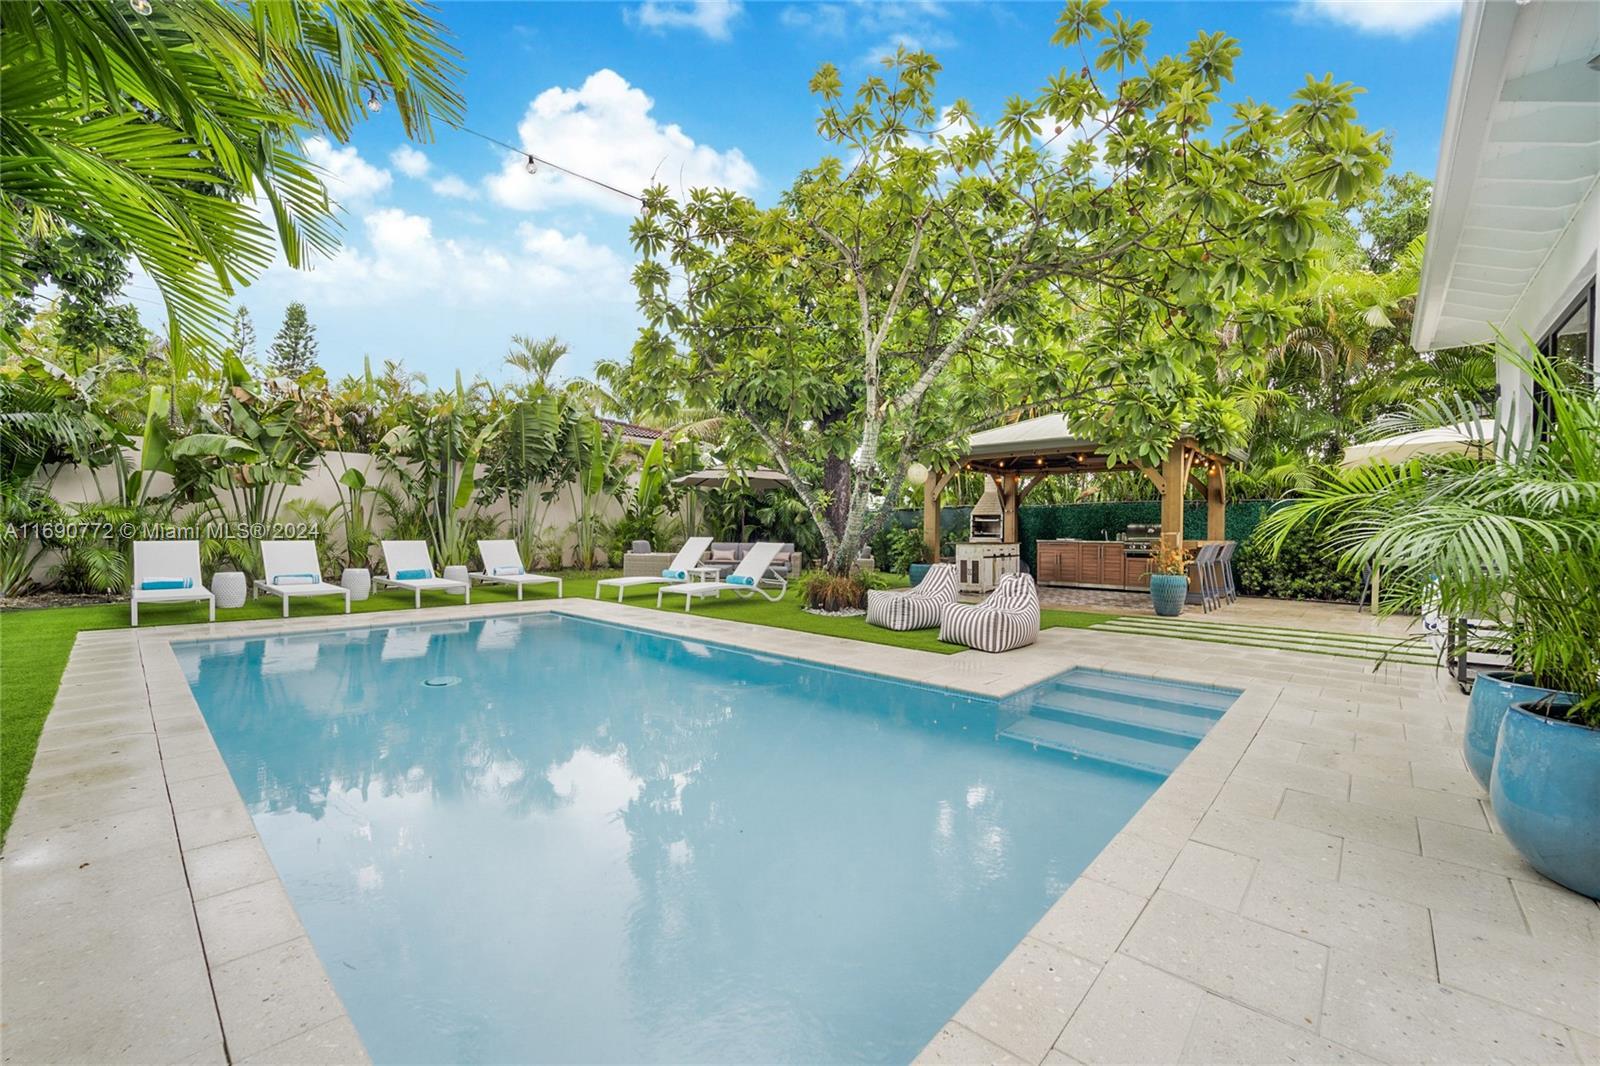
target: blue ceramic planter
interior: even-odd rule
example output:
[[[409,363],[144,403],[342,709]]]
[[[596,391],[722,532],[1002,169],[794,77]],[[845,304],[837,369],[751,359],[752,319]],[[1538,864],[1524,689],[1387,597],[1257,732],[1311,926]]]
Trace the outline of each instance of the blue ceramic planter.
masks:
[[[1470,699],[1463,742],[1464,754],[1471,773],[1486,790],[1489,786],[1491,769],[1502,719],[1507,709],[1514,703],[1533,702],[1553,694],[1551,690],[1533,685],[1531,676],[1507,670],[1479,673],[1474,681]]]
[[[911,563],[909,569],[910,585],[914,587],[920,584],[923,579],[931,568],[931,564]]]
[[[1513,704],[1503,717],[1491,775],[1490,792],[1495,815],[1507,838],[1537,871],[1584,896],[1600,899],[1600,730],[1539,715],[1526,704]]]
[[[1187,594],[1189,581],[1186,575],[1160,574],[1151,574],[1150,579],[1150,589],[1152,604],[1156,615],[1166,617],[1176,617],[1181,613]]]

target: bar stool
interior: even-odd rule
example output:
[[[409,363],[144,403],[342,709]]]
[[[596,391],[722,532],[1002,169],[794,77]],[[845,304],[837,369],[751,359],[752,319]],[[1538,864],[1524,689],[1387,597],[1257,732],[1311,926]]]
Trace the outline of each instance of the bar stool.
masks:
[[[1236,582],[1232,562],[1237,546],[1237,541],[1229,540],[1223,543],[1217,562],[1220,589],[1230,604],[1236,602],[1238,597]]]
[[[1194,560],[1195,570],[1199,583],[1203,610],[1207,612],[1221,605],[1216,575],[1216,563],[1221,550],[1221,545],[1213,543],[1202,545],[1198,550]]]

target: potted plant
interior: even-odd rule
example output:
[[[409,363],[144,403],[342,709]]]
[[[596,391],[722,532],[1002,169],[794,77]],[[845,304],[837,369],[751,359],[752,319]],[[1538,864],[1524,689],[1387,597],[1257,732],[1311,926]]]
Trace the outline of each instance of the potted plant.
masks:
[[[1491,773],[1490,794],[1496,818],[1505,835],[1536,870],[1555,881],[1586,896],[1600,900],[1600,772],[1600,716],[1580,712],[1581,697],[1559,694],[1513,704],[1503,717]]]
[[[1156,615],[1164,617],[1175,617],[1181,614],[1188,594],[1189,580],[1186,571],[1188,559],[1181,547],[1164,546],[1159,551],[1148,575],[1152,605]]]
[[[1280,544],[1287,530],[1304,522],[1321,528],[1341,550],[1340,565],[1352,569],[1374,564],[1397,593],[1383,610],[1419,609],[1447,619],[1480,619],[1475,646],[1507,655],[1512,666],[1507,674],[1484,675],[1475,682],[1463,753],[1477,775],[1489,760],[1488,785],[1496,816],[1507,838],[1537,871],[1577,891],[1600,897],[1600,638],[1600,400],[1592,389],[1568,380],[1544,357],[1510,350],[1503,357],[1527,372],[1541,397],[1530,426],[1502,428],[1492,456],[1451,455],[1393,465],[1374,463],[1341,472],[1267,517],[1261,529]],[[1482,415],[1458,400],[1412,405],[1413,421],[1422,425],[1463,424]]]
[[[907,573],[911,587],[917,586],[926,575],[932,565],[920,527],[910,527],[892,526],[887,533],[887,564],[890,571]]]
[[[1503,718],[1513,704],[1533,703],[1559,693],[1539,685],[1534,675],[1509,669],[1481,672],[1476,675],[1472,686],[1463,741],[1464,755],[1470,772],[1485,790],[1489,790],[1492,765]]]

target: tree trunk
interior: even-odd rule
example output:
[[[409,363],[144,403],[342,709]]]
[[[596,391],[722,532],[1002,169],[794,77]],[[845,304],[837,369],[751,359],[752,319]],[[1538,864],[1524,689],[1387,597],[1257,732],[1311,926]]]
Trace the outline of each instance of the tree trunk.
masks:
[[[823,470],[823,488],[830,496],[826,514],[830,528],[836,536],[842,536],[846,527],[850,509],[852,481],[850,468],[847,460],[836,456],[830,456],[825,459]]]

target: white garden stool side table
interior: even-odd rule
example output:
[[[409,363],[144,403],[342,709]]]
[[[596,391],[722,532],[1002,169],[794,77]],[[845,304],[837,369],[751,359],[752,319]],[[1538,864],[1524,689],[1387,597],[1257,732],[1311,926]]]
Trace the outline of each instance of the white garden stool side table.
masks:
[[[341,586],[350,592],[350,600],[355,601],[363,601],[369,598],[371,592],[372,582],[370,569],[363,567],[347,567],[342,572],[340,582]]]
[[[444,590],[447,595],[458,597],[463,597],[466,593],[465,587],[469,582],[469,568],[464,565],[446,565],[443,570],[443,579],[462,582],[463,587],[446,589]]]
[[[246,575],[238,571],[219,571],[213,575],[211,589],[217,609],[234,609],[244,606],[248,587]]]

